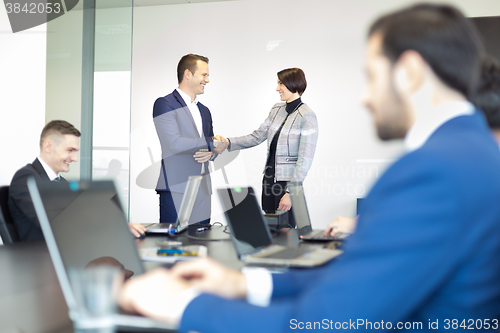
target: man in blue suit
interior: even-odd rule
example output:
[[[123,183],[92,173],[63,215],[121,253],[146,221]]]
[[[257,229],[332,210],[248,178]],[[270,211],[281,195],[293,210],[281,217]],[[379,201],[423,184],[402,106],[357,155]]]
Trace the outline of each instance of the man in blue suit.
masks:
[[[216,156],[213,148],[214,136],[210,109],[197,101],[197,95],[203,94],[205,86],[209,81],[208,57],[193,54],[189,54],[182,57],[177,68],[179,87],[170,94],[159,98],[155,101],[153,111],[154,122],[162,150],[162,158],[161,169],[156,189],[160,199],[160,222],[166,222],[175,223],[177,219],[177,212],[180,206],[188,177],[192,175],[205,175],[199,190],[191,217],[190,222],[209,223],[211,210],[211,181],[208,168],[208,161],[213,160]]]
[[[320,268],[272,275],[265,271],[238,272],[208,260],[177,265],[171,270],[159,269],[128,283],[120,298],[124,307],[179,325],[180,332],[277,332],[307,329],[356,329],[365,331],[399,329],[420,331],[500,328],[497,319],[500,314],[500,177],[500,154],[483,117],[467,100],[476,90],[482,46],[476,33],[466,18],[452,6],[426,4],[413,6],[382,17],[373,24],[369,33],[366,63],[368,82],[364,103],[373,115],[378,135],[382,140],[403,138],[408,152],[390,167],[374,186],[364,202],[356,231],[345,244],[345,253],[337,260]],[[200,316],[207,308],[216,309],[205,316]]]

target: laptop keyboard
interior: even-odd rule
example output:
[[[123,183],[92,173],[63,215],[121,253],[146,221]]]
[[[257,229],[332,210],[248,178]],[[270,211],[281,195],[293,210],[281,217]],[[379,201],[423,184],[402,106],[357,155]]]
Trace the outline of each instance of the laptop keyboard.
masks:
[[[158,229],[170,229],[174,228],[175,224],[169,223],[161,223],[159,224],[153,224],[147,227],[147,228]]]
[[[305,253],[310,252],[310,249],[304,248],[287,248],[283,250],[269,255],[265,256],[265,258],[284,259],[293,259]]]
[[[329,235],[324,235],[324,233],[322,232],[320,232],[312,235],[310,235],[310,237],[320,239],[330,239],[333,237]]]

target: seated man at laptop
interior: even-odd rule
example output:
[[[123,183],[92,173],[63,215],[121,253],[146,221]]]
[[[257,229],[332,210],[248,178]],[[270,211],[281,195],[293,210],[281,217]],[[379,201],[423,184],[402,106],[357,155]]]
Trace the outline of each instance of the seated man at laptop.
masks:
[[[27,178],[32,177],[39,181],[68,182],[59,174],[62,172],[68,172],[70,167],[70,163],[78,161],[78,152],[80,148],[79,138],[81,135],[80,131],[67,121],[59,120],[53,120],[46,124],[41,133],[40,140],[40,156],[33,161],[34,162],[23,167],[16,172],[10,184],[8,204],[11,216],[15,225],[21,241],[43,239],[43,235],[27,187]],[[134,224],[130,226],[131,232],[137,237],[144,232],[144,228],[140,225]]]
[[[280,332],[301,329],[359,329],[364,331],[399,329],[427,330],[466,329],[472,322],[497,330],[500,313],[500,204],[500,154],[481,113],[467,100],[476,90],[483,47],[475,30],[461,12],[448,5],[420,4],[383,16],[372,25],[368,35],[366,65],[368,81],[364,102],[373,115],[378,135],[382,140],[404,138],[407,153],[392,165],[373,187],[363,203],[356,232],[346,241],[343,255],[337,260],[318,268],[271,275],[266,271],[244,274],[208,260],[175,265],[173,270],[159,269],[127,283],[121,297],[122,306],[178,325],[180,332]],[[199,315],[208,308],[217,310],[206,316]]]

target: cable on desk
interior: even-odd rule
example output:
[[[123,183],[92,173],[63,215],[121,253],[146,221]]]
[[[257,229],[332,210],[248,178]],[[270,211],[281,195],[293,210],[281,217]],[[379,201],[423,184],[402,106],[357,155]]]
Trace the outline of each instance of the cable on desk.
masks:
[[[193,236],[188,234],[189,235],[186,235],[187,238],[195,240],[210,241],[219,241],[230,240],[227,238],[206,238]]]
[[[230,240],[227,238],[210,238],[198,237],[188,234],[185,236],[190,239],[196,240],[209,241],[219,241]],[[221,227],[223,227],[222,223],[218,222],[216,222],[211,226],[215,225],[215,223],[221,224]],[[225,230],[227,227],[226,225]]]

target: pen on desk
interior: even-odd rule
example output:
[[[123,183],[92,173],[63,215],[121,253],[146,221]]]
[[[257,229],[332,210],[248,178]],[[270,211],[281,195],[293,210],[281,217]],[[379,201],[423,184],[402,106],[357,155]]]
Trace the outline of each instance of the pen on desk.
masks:
[[[202,227],[195,230],[198,232],[208,230],[208,227]]]

